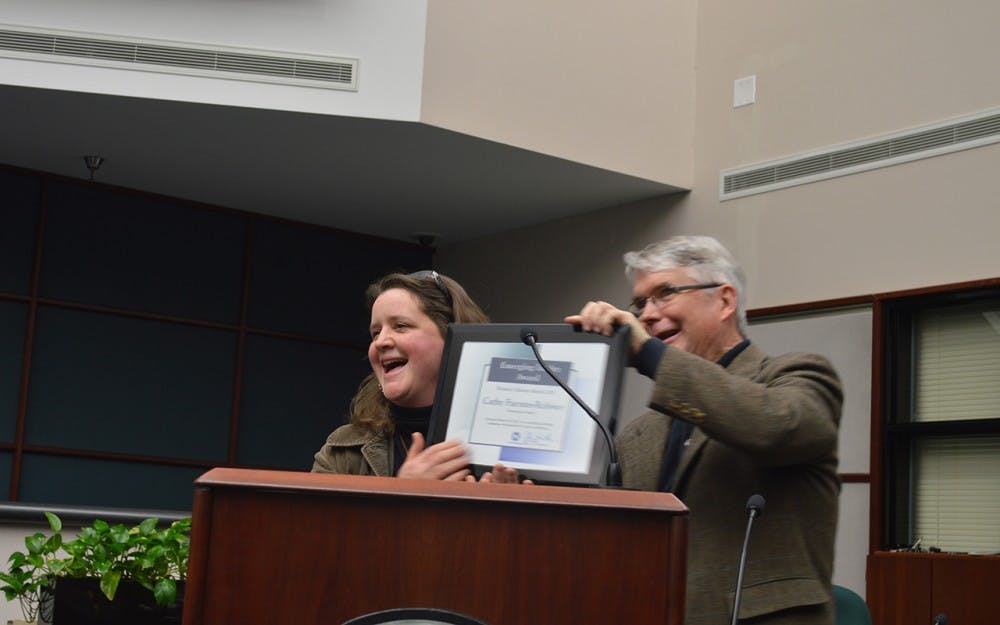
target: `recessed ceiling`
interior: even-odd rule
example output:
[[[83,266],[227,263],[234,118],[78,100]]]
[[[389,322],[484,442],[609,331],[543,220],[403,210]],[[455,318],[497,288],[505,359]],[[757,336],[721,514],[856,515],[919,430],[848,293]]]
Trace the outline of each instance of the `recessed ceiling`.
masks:
[[[89,178],[83,155],[97,154],[106,159],[94,179],[112,185],[374,235],[412,241],[415,233],[435,233],[446,244],[680,191],[673,186],[597,168],[422,124],[146,99],[0,85],[2,107],[0,163],[72,177]]]

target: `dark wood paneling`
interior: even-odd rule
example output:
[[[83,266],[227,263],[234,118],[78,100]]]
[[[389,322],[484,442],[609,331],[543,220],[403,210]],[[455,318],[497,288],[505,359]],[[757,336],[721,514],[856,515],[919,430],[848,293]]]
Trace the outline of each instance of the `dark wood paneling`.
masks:
[[[870,483],[871,479],[869,473],[842,473],[838,475],[843,483]]]
[[[1000,580],[1000,556],[981,556],[957,554],[939,554],[904,552],[875,552],[868,557],[867,601],[873,618],[873,625],[899,625],[930,624],[935,616],[942,613],[948,615],[948,622],[954,625],[995,625],[1000,622],[1000,606],[996,594]]]
[[[1000,597],[996,596],[1000,588],[1000,556],[952,556],[944,555],[933,559],[933,582],[931,594],[931,614],[946,613],[952,625],[997,625],[1000,621]]]
[[[875,301],[872,312],[872,352],[871,391],[870,456],[871,487],[869,493],[869,553],[874,553],[882,547],[881,542],[884,521],[883,502],[883,439],[885,395],[885,339],[884,306],[881,301]]]
[[[930,592],[932,576],[930,560],[919,556],[906,558],[896,557],[902,554],[874,553],[868,559],[866,598],[874,625],[911,625],[930,622]]]

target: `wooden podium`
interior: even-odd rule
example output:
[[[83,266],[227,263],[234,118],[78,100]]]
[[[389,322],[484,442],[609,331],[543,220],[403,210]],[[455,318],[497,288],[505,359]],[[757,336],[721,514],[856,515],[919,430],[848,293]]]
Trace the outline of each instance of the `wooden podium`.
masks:
[[[435,607],[463,613],[494,625],[629,624],[682,625],[684,618],[687,524],[687,509],[671,494],[598,489],[463,483],[220,468],[209,471],[196,481],[190,556],[183,625],[224,625],[266,623],[297,625],[339,625],[361,614],[398,607]]]

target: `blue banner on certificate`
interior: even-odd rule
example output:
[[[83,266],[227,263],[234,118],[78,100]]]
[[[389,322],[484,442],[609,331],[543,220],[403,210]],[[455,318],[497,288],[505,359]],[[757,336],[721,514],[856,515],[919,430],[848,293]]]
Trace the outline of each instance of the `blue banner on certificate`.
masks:
[[[561,451],[567,422],[573,402],[569,396],[559,387],[534,359],[492,358],[484,373],[470,435],[469,442],[478,444]],[[570,383],[571,363],[554,361],[547,363],[563,382]]]

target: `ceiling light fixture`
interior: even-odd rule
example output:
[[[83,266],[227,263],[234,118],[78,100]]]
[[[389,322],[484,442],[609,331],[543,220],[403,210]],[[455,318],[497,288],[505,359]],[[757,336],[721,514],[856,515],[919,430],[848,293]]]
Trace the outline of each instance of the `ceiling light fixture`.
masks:
[[[83,157],[87,168],[90,170],[90,180],[93,181],[96,172],[102,165],[104,161],[104,157],[97,155],[88,155]]]
[[[440,238],[441,235],[437,233],[427,232],[416,232],[411,235],[421,246],[428,247],[435,247]]]

